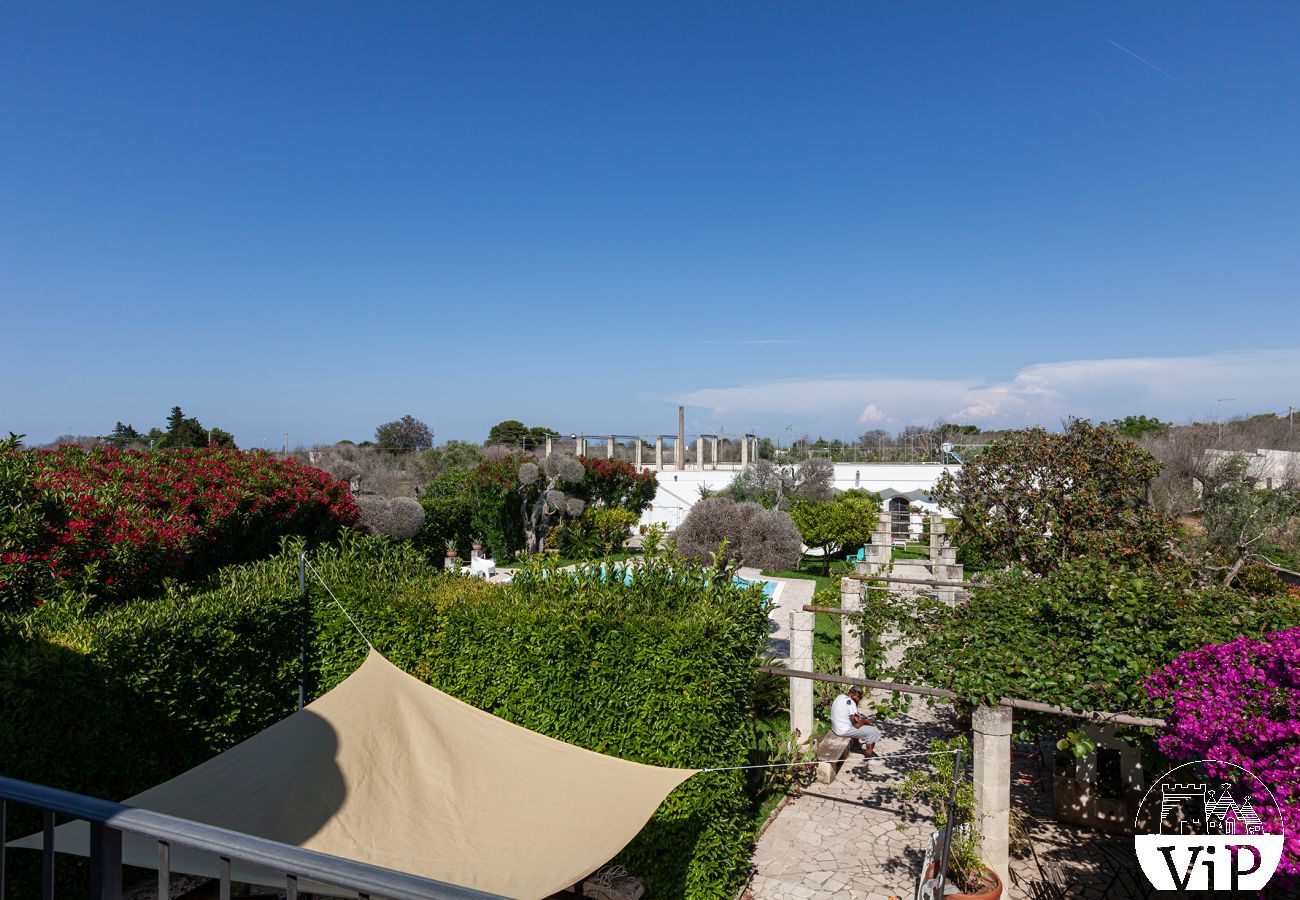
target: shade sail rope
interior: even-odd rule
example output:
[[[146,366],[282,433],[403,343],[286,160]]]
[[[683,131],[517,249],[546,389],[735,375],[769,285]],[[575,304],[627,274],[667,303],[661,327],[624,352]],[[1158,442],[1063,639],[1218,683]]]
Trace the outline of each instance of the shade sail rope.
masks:
[[[369,649],[374,650],[374,646],[343,604],[333,592],[320,574],[311,563],[304,554],[302,558],[306,568],[310,570],[320,584],[327,592],[331,598],[345,616],[354,629],[366,644]]]

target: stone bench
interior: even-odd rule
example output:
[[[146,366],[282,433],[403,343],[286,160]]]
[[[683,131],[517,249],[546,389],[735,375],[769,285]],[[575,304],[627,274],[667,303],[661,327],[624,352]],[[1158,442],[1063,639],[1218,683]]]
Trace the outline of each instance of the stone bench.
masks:
[[[816,760],[817,764],[816,779],[818,783],[827,784],[832,783],[837,776],[839,770],[848,758],[852,741],[851,738],[829,733],[816,744]]]

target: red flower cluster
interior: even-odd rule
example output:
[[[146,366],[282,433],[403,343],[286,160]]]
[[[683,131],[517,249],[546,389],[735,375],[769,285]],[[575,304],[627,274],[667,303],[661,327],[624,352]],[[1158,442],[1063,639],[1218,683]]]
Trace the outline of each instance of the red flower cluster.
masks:
[[[201,449],[151,452],[65,447],[37,453],[36,473],[31,487],[43,514],[38,535],[24,546],[5,546],[0,554],[0,605],[32,604],[46,591],[72,587],[100,597],[130,596],[150,589],[166,577],[180,577],[272,551],[284,535],[302,535],[311,540],[326,539],[359,517],[347,485],[316,469],[265,454],[225,449]]]

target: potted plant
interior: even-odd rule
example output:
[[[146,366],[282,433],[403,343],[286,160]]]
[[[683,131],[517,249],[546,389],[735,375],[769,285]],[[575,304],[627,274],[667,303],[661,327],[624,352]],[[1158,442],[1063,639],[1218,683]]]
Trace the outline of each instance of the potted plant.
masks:
[[[936,754],[928,758],[931,762],[908,773],[897,789],[898,796],[909,806],[923,805],[932,810],[935,823],[938,829],[953,828],[945,883],[956,888],[958,893],[945,893],[945,900],[997,900],[1002,896],[1003,886],[999,876],[979,858],[979,849],[981,836],[976,825],[974,787],[965,770],[967,762],[971,759],[969,741],[963,734],[950,740],[933,740],[929,748]],[[956,754],[951,751],[962,749],[962,770],[959,775],[954,803],[952,791]],[[937,875],[936,867],[940,864],[937,860],[928,866],[923,878],[928,881]],[[953,808],[952,822],[948,821],[950,801]]]
[[[446,555],[446,560],[445,564],[448,568],[452,567],[453,563],[452,561],[456,559],[457,554],[456,543],[454,539],[448,539],[445,543]]]
[[[472,558],[478,558],[482,556],[483,541],[479,538],[474,538],[472,542]]]

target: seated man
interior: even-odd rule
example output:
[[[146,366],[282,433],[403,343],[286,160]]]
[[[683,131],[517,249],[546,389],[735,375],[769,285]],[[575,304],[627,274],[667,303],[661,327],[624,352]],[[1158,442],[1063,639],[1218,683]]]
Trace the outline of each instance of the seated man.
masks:
[[[833,702],[831,708],[831,729],[837,735],[853,738],[860,743],[865,757],[871,757],[874,752],[874,746],[880,737],[880,730],[871,723],[871,719],[859,713],[858,705],[863,697],[862,689],[855,686],[850,688],[849,693],[839,695]]]

